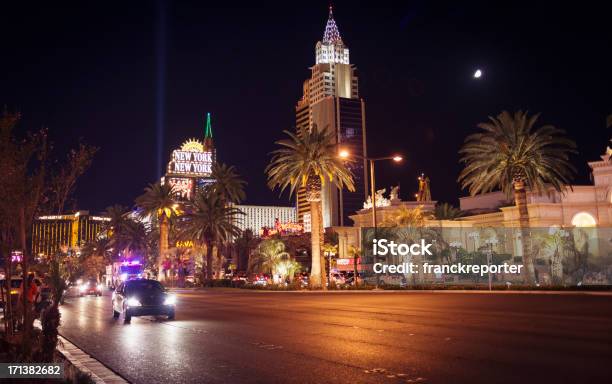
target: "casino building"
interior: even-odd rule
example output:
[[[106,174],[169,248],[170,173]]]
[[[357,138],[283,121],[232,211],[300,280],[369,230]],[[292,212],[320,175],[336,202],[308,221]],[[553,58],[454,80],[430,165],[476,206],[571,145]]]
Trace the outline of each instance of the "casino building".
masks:
[[[88,211],[79,211],[73,214],[39,216],[34,220],[32,231],[32,254],[41,257],[49,257],[60,251],[65,252],[71,250],[76,250],[88,242],[95,240],[98,235],[102,231],[104,222],[110,221],[110,218],[106,217],[90,215]]]
[[[315,49],[315,65],[310,67],[311,77],[303,82],[303,95],[295,107],[297,132],[316,126],[320,129],[331,130],[337,139],[337,143],[357,158],[366,156],[365,102],[359,97],[357,69],[349,60],[349,49],[342,40],[330,6],[328,19],[322,41],[317,42]],[[328,184],[323,187],[322,194],[323,223],[324,227],[349,225],[348,215],[360,210],[366,195],[367,185],[367,170],[364,159],[349,164],[354,176],[355,192],[340,191],[333,185]],[[309,203],[306,199],[305,189],[298,190],[297,200],[298,220],[307,227],[309,222]]]

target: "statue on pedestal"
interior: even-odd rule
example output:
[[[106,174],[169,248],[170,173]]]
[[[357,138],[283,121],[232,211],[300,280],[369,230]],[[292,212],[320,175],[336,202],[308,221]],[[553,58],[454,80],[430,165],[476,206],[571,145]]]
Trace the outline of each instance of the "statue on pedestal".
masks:
[[[430,183],[430,179],[423,173],[418,178],[418,192],[416,195],[416,200],[419,201],[431,201]]]

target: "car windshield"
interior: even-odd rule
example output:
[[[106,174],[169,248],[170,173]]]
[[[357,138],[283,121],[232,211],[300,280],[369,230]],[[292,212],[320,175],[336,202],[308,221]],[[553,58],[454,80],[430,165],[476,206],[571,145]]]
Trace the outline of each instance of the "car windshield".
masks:
[[[164,289],[162,285],[158,281],[150,280],[134,280],[126,283],[126,290],[131,293],[137,292],[150,291],[163,291]]]

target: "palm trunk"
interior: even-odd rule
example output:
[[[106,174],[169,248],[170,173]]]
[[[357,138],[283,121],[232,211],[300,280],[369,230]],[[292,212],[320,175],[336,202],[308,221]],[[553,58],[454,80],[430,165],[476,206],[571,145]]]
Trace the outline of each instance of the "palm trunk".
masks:
[[[162,214],[160,224],[160,239],[159,248],[158,271],[159,271],[158,276],[158,280],[163,282],[165,279],[165,275],[166,271],[162,273],[164,261],[167,255],[168,251],[168,226],[169,228],[168,218]]]
[[[321,288],[321,242],[320,231],[319,229],[321,225],[321,200],[310,200],[311,228],[311,262],[310,285],[314,288]]]
[[[358,255],[359,254],[355,253],[353,258],[354,264],[354,278],[353,285],[356,286],[358,285]]]
[[[515,205],[517,206],[519,213],[519,225],[521,236],[521,242],[523,257],[523,271],[525,284],[530,286],[534,284],[535,277],[533,261],[531,255],[531,250],[529,246],[530,241],[529,228],[529,217],[527,205],[526,192],[524,184],[521,180],[514,183],[514,189]]]
[[[327,290],[330,282],[328,280],[329,273],[328,268],[328,261],[325,256],[323,252],[321,252],[321,283],[323,290]],[[319,239],[320,249],[323,249],[324,241],[324,232],[322,214],[322,206],[319,212],[320,216],[319,225]]]
[[[212,242],[207,240],[206,245],[206,279],[208,280],[212,280],[213,270],[213,249]]]

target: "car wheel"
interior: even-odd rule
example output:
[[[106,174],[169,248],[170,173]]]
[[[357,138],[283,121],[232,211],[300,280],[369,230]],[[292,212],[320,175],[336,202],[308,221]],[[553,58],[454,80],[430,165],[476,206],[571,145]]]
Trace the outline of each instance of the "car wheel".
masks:
[[[124,313],[124,322],[126,323],[130,323],[131,321],[131,316],[132,318],[130,311],[126,309]]]
[[[167,316],[167,319],[170,320],[174,320],[175,318],[175,312],[174,310],[170,312],[169,312]]]

